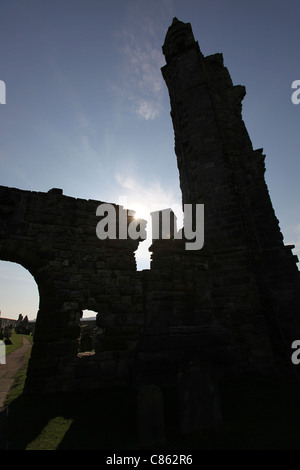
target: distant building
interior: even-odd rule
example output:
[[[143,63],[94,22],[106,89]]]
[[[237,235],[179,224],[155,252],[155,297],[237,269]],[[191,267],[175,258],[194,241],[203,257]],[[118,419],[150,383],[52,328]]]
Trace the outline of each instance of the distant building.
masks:
[[[4,328],[4,327],[12,325],[13,329],[17,323],[17,321],[16,319],[12,319],[0,317],[0,327]]]

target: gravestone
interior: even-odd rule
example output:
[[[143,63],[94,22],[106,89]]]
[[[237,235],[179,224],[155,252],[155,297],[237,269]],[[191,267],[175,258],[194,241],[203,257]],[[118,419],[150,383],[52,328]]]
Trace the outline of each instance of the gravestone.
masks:
[[[6,364],[6,350],[4,341],[0,340],[0,364]]]

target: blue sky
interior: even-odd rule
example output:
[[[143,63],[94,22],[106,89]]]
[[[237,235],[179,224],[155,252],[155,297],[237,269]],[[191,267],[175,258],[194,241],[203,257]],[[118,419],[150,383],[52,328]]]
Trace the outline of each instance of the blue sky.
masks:
[[[266,155],[266,179],[273,204],[286,244],[296,244],[295,253],[300,255],[300,183],[299,134],[300,106],[291,103],[292,81],[300,80],[299,61],[299,28],[300,0],[90,0],[0,0],[0,79],[6,83],[6,105],[0,105],[0,185],[47,192],[52,187],[61,187],[66,195],[117,203],[126,201],[132,210],[142,204],[150,209],[172,207],[176,212],[180,207],[181,199],[168,92],[159,70],[165,63],[161,48],[168,28],[174,16],[185,22],[191,22],[194,34],[204,55],[222,52],[234,84],[245,85],[247,94],[243,102],[243,117],[254,148],[263,148]],[[34,319],[38,306],[38,294],[35,282],[26,270],[12,263],[0,262],[0,308],[2,316],[16,318],[20,312]],[[143,252],[147,252],[147,240],[139,256],[139,268],[148,267],[148,261],[143,261]]]

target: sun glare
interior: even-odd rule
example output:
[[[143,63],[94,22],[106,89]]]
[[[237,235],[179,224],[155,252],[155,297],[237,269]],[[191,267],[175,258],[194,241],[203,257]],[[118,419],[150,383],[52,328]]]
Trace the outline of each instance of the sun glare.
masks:
[[[135,213],[134,218],[137,219],[141,219],[148,220],[149,218],[150,211],[148,210],[146,206],[139,204],[132,206]]]

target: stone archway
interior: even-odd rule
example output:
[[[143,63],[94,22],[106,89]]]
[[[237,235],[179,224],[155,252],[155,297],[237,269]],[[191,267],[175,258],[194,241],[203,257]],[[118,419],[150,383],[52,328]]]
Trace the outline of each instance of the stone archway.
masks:
[[[4,261],[14,262],[24,267],[33,277],[37,285],[39,296],[39,304],[36,321],[34,336],[34,342],[29,363],[27,381],[32,389],[36,389],[44,386],[38,377],[49,377],[56,374],[59,362],[57,359],[60,355],[58,344],[65,340],[65,327],[68,323],[67,315],[61,316],[62,306],[62,301],[57,290],[51,267],[51,263],[46,259],[42,257],[35,251],[29,248],[27,242],[20,240],[5,240],[2,238],[0,245],[0,259]],[[74,333],[74,349],[75,351],[76,338]],[[73,336],[69,333],[68,337]]]
[[[47,317],[47,311],[54,304],[56,295],[55,294],[55,288],[53,283],[47,274],[47,265],[35,252],[31,250],[21,241],[17,243],[12,240],[3,240],[2,238],[0,245],[0,259],[4,261],[12,262],[22,266],[31,274],[37,285],[39,296],[39,303],[37,319],[37,324],[45,325],[48,321],[43,317]],[[40,331],[38,327],[37,332]]]
[[[127,344],[128,332],[128,325],[140,325],[143,303],[141,295],[133,290],[133,279],[141,285],[142,279],[136,279],[136,264],[134,254],[139,244],[139,240],[125,239],[112,239],[99,240],[96,234],[96,228],[99,218],[97,211],[100,201],[78,199],[64,196],[62,190],[54,189],[46,193],[24,191],[13,188],[0,187],[0,259],[16,262],[25,267],[33,276],[38,286],[40,301],[31,357],[29,364],[25,389],[33,393],[73,389],[80,332],[79,324],[83,308],[87,308],[104,313],[110,328],[110,338],[115,338],[116,332],[124,338],[122,343]],[[129,225],[131,219],[121,206],[115,206],[118,213],[122,209]],[[109,341],[109,347],[115,347],[115,341]]]

